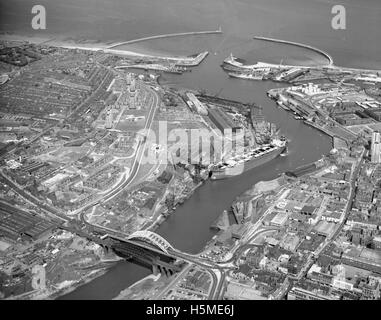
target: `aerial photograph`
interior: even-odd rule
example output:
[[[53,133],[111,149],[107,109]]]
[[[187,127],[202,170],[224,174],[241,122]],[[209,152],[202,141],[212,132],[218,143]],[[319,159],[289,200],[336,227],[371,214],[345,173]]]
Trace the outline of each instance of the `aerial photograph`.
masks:
[[[234,317],[241,300],[381,300],[381,0],[0,0],[0,300],[131,300],[145,300],[144,314],[172,318],[206,314]],[[173,300],[188,300],[190,308],[181,307]]]

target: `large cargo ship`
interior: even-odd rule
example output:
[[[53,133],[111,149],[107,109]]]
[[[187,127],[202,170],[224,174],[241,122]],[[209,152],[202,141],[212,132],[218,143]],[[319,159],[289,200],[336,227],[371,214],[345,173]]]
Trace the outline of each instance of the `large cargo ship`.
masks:
[[[211,175],[211,180],[216,180],[223,179],[239,175],[245,172],[268,162],[274,159],[281,154],[286,151],[287,147],[287,143],[286,139],[275,139],[269,144],[263,145],[243,154],[235,156],[225,162],[218,163],[212,170]]]

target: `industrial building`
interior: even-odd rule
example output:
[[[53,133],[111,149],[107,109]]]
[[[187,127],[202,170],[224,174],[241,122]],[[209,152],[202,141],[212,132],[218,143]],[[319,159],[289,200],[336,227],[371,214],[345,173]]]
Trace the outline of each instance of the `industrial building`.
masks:
[[[226,130],[232,130],[232,132],[234,132],[242,128],[234,122],[221,108],[210,108],[209,111],[209,117],[216,126],[222,133]]]
[[[16,241],[17,239],[21,238],[28,241],[32,240],[36,240],[51,231],[56,225],[49,221],[37,216],[35,216],[29,213],[4,204],[1,205],[0,212],[0,239],[3,238],[6,240]]]
[[[344,264],[371,271],[377,273],[381,274],[381,255],[379,251],[366,248],[362,248],[360,249],[356,247],[352,247],[343,253],[342,260]]]
[[[290,300],[339,300],[339,297],[335,296],[329,296],[321,294],[317,292],[311,291],[296,287],[294,287],[288,292],[287,299]]]
[[[337,226],[335,223],[322,220],[315,226],[313,230],[318,234],[322,236],[328,237],[329,235],[333,234],[337,227]]]
[[[186,94],[189,99],[189,100],[191,103],[190,105],[188,102],[188,105],[194,106],[195,111],[199,114],[202,115],[208,115],[208,110],[206,106],[198,100],[196,96],[192,93],[189,92]]]
[[[270,222],[270,225],[279,227],[284,225],[286,222],[288,218],[288,217],[287,213],[283,212],[278,212],[275,216]]]
[[[368,115],[375,120],[379,122],[381,122],[381,108],[374,108],[370,109],[366,109],[364,112]]]
[[[345,112],[335,113],[334,119],[339,123],[342,125],[346,126],[355,125],[366,124],[374,121],[373,120],[372,118],[368,117],[368,115],[363,113],[359,111],[353,112],[349,111],[351,112]]]

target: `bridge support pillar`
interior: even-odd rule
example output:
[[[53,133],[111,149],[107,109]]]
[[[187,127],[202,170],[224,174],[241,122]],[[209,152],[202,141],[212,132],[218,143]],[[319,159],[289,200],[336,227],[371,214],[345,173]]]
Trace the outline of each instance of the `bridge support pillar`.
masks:
[[[108,255],[109,251],[109,247],[105,245],[102,245],[103,250],[104,254],[104,255]]]
[[[152,271],[155,276],[158,275],[159,271],[158,270],[158,266],[154,264],[152,266]]]
[[[172,274],[171,270],[166,268],[167,267],[162,266],[158,266],[158,267],[160,271],[163,276],[170,277]]]

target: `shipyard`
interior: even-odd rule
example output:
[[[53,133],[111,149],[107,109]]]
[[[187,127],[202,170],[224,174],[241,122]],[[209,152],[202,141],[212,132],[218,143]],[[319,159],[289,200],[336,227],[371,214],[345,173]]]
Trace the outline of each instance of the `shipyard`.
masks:
[[[287,143],[286,137],[280,136],[279,131],[274,124],[266,121],[263,115],[261,107],[254,104],[240,103],[233,101],[224,99],[204,93],[197,95],[188,92],[184,95],[188,105],[201,115],[212,132],[219,132],[216,137],[220,137],[223,145],[216,146],[216,139],[211,147],[213,151],[213,158],[215,163],[209,162],[210,176],[213,180],[225,178],[241,174],[246,171],[254,168],[271,160],[286,151]],[[203,156],[205,161],[205,155],[201,152]],[[230,143],[228,141],[230,137]]]

